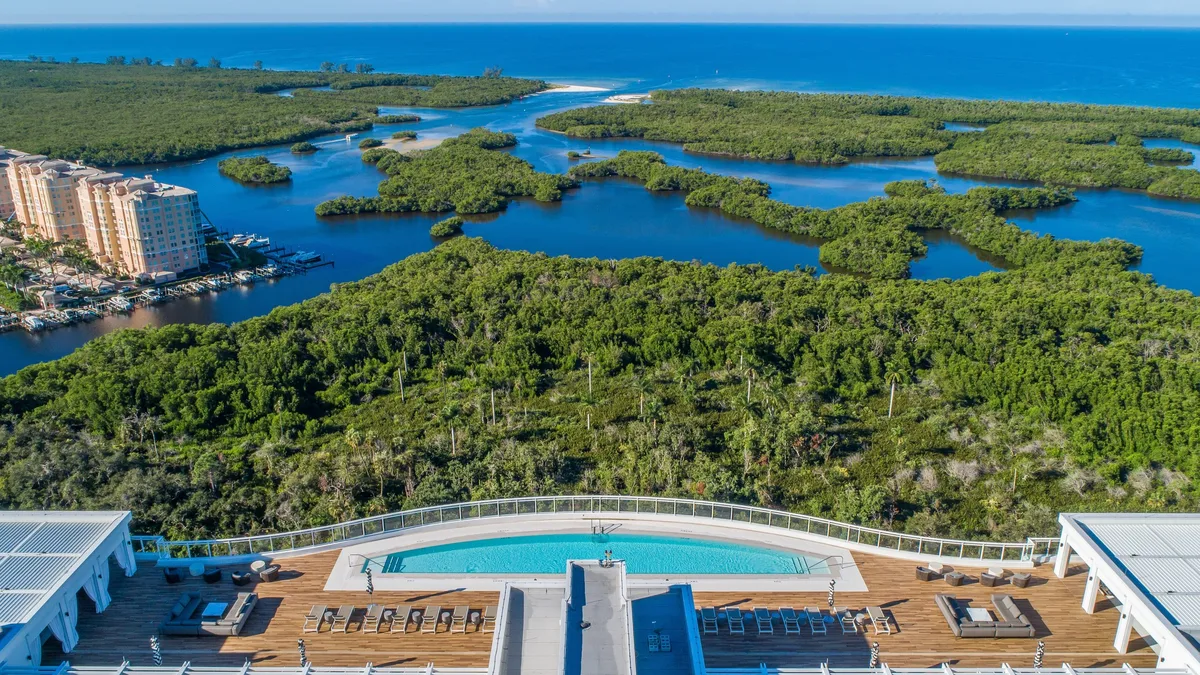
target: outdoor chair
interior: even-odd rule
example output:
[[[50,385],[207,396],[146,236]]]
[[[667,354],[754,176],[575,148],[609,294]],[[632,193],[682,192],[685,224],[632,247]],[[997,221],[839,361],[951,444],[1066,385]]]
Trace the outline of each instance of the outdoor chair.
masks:
[[[726,607],[726,618],[730,634],[745,634],[744,623],[741,607]]]
[[[399,624],[399,632],[406,633],[410,620],[412,612],[412,605],[398,605],[393,616],[390,630],[393,632],[397,631],[396,625]]]
[[[1020,588],[1027,588],[1032,578],[1031,574],[1018,572],[1013,574],[1010,578],[1010,583],[1014,586]]]
[[[453,632],[466,633],[466,624],[469,611],[469,606],[461,605],[454,608],[448,632],[455,633]]]
[[[333,616],[331,623],[331,631],[339,631],[344,633],[348,632],[348,628],[352,614],[355,608],[353,605],[341,605]]]
[[[174,584],[181,583],[183,579],[182,575],[177,568],[164,568],[164,578],[168,584]]]
[[[250,572],[238,572],[231,572],[230,577],[235,586],[244,586],[250,584],[257,575]]]
[[[810,629],[813,635],[823,635],[827,634],[827,629],[820,609],[812,607],[805,607],[805,611]]]
[[[220,569],[214,569],[212,570],[207,570],[203,572],[203,578],[205,582],[210,584],[217,583],[222,579],[222,573]]]
[[[753,613],[757,626],[758,634],[768,634],[773,633],[773,623],[771,614],[768,609],[760,607],[754,607]]]
[[[379,604],[370,604],[367,608],[362,623],[362,630],[365,632],[371,632],[378,633],[384,610],[383,605]]]
[[[843,607],[836,607],[833,611],[834,615],[838,620],[843,634],[857,634],[858,628],[853,616],[847,608]]]
[[[800,618],[793,607],[780,607],[780,614],[784,629],[785,634],[801,634],[799,622]]]
[[[497,606],[486,606],[483,613],[481,628],[482,632],[495,632],[497,616]]]
[[[881,634],[892,634],[891,626],[886,615],[879,606],[865,608],[872,623],[876,635]]]
[[[718,615],[715,607],[705,607],[701,609],[701,625],[703,634],[718,634]]]
[[[268,582],[273,582],[278,580],[281,568],[281,566],[276,564],[277,565],[270,565],[263,568],[259,573],[261,581]]]
[[[425,633],[436,633],[441,620],[441,606],[427,606],[422,615],[422,619],[420,632]]]
[[[327,608],[325,605],[313,605],[309,613],[305,615],[302,631],[306,633],[311,632],[319,632],[321,626],[325,619]]]

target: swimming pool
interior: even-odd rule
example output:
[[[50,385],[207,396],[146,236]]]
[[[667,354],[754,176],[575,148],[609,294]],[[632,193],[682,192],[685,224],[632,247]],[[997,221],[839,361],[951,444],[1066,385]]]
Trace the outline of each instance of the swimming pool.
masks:
[[[519,536],[476,540],[433,546],[388,554],[383,562],[383,573],[414,574],[565,574],[567,560],[600,560],[610,548],[615,559],[625,559],[628,573],[647,575],[784,575],[829,574],[829,566],[825,558],[763,547],[756,547],[714,540],[635,534],[590,535],[580,533]]]

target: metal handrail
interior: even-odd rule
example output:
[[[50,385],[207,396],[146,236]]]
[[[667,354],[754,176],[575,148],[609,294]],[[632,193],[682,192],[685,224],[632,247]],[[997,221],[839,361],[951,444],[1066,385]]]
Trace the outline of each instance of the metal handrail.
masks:
[[[354,540],[426,525],[499,517],[557,513],[641,513],[682,516],[760,525],[831,538],[865,547],[940,557],[987,561],[1032,560],[1036,550],[1057,548],[1057,539],[1030,538],[1023,542],[986,542],[912,535],[767,508],[678,498],[626,496],[548,496],[498,499],[425,507],[289,532],[216,539],[169,541],[160,536],[133,535],[135,554],[142,558],[209,558],[277,554]]]

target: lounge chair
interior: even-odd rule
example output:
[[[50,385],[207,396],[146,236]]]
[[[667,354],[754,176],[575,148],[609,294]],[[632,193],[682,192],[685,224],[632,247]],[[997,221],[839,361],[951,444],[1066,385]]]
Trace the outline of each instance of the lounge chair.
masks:
[[[659,634],[651,633],[647,635],[648,652],[655,653],[660,652]]]
[[[785,634],[800,634],[800,626],[799,624],[800,618],[792,607],[780,607],[780,614],[785,632]]]
[[[331,631],[335,631],[348,632],[348,626],[352,615],[355,608],[354,605],[342,605],[333,616],[331,623]]]
[[[306,633],[311,632],[319,632],[321,626],[324,622],[327,609],[326,605],[313,605],[309,613],[305,615],[305,619],[302,632]]]
[[[701,609],[702,634],[718,634],[718,615],[715,607],[706,607]]]
[[[371,632],[378,633],[384,610],[383,605],[379,604],[369,604],[362,621],[362,628],[363,632]]]
[[[874,607],[867,607],[866,610],[874,628],[875,634],[891,634],[892,632],[890,624],[881,607],[876,606]]]
[[[659,636],[660,638],[660,652],[671,652],[671,643],[669,634],[664,633]]]
[[[756,621],[758,634],[769,634],[773,633],[773,625],[771,613],[768,609],[756,606],[753,610],[753,614]]]
[[[453,632],[465,633],[467,620],[469,611],[469,606],[456,606],[453,611],[449,628],[449,632]]]
[[[836,607],[834,610],[834,616],[838,619],[843,634],[857,634],[858,628],[853,616],[846,607]]]
[[[730,634],[745,634],[744,623],[741,607],[726,607],[726,614],[727,622]]]
[[[495,632],[497,615],[497,606],[486,606],[483,613],[481,628],[482,632]]]
[[[398,605],[393,616],[390,630],[393,632],[397,631],[396,625],[399,624],[399,632],[403,633],[407,632],[407,628],[409,624],[412,612],[412,605]]]
[[[436,633],[441,620],[441,606],[427,606],[422,615],[421,633]]]
[[[827,631],[823,616],[819,608],[809,607],[805,607],[805,612],[810,629],[813,635],[819,634],[823,635],[827,634]]]

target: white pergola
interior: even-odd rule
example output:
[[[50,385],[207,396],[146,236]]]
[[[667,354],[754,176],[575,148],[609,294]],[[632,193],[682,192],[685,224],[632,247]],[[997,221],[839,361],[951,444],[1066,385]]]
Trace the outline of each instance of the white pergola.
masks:
[[[94,603],[100,613],[110,604],[108,558],[112,555],[128,577],[137,570],[129,529],[131,514],[127,512],[0,512],[0,666],[37,666],[41,664],[42,636],[47,628],[61,644],[64,652],[70,652],[77,645],[78,593],[82,589]]]
[[[1082,605],[1084,612],[1093,613],[1102,583],[1119,607],[1120,615],[1114,639],[1114,648],[1126,654],[1133,629],[1151,641],[1159,656],[1157,667],[1183,669],[1200,674],[1200,651],[1196,648],[1200,637],[1200,514],[1066,514],[1059,516],[1062,529],[1055,565],[1055,575],[1065,577],[1073,555],[1088,565],[1088,575]]]

